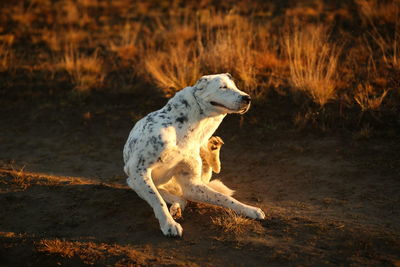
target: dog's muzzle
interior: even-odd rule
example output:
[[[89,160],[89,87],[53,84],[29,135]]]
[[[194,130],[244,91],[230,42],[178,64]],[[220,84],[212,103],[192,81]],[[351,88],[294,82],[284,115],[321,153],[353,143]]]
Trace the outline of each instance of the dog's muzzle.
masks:
[[[241,114],[243,114],[249,110],[251,102],[251,97],[248,95],[243,95],[241,98],[241,105],[242,107],[239,112]]]
[[[247,105],[249,105],[251,101],[251,97],[249,95],[245,95],[241,97],[242,104],[243,103]]]
[[[214,106],[222,108],[231,112],[228,113],[236,113],[243,114],[249,110],[251,101],[251,97],[248,95],[244,95],[240,96],[237,103],[239,107],[233,108],[226,106],[220,103],[214,101],[210,101],[210,104]]]

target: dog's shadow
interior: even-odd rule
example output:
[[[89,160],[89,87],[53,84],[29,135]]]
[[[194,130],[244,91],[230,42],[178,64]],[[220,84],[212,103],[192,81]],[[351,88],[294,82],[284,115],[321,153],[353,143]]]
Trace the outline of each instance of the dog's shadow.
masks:
[[[29,179],[22,184],[14,182],[14,177],[1,174],[0,183],[0,232],[6,233],[23,234],[36,240],[57,238],[72,240],[94,240],[99,242],[140,245],[170,242],[169,238],[164,237],[151,207],[132,190],[126,186],[97,183],[77,183],[65,181],[48,181],[44,178],[35,179]],[[199,208],[198,204],[190,203],[183,214],[184,219],[179,221],[185,229],[184,239],[189,242],[198,239],[199,223],[205,228],[212,228],[212,221],[210,217],[218,213],[218,209],[207,205]],[[208,233],[213,234],[212,230]]]
[[[149,240],[163,238],[158,223],[153,214],[152,209],[129,188],[98,183],[81,184],[67,183],[35,183],[15,184],[12,177],[1,177],[0,188],[0,231],[26,235],[39,238],[94,239],[104,242],[134,242],[138,244]]]

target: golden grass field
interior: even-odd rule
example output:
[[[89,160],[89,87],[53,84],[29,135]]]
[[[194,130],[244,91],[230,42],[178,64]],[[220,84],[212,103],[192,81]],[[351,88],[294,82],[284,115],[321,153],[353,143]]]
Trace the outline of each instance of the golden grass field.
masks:
[[[200,1],[156,0],[146,1],[112,0],[18,0],[0,2],[0,168],[0,266],[222,266],[400,266],[400,152],[400,0],[342,0]],[[182,87],[193,85],[201,75],[230,72],[240,89],[250,94],[254,100],[251,110],[243,116],[227,116],[217,133],[226,142],[221,152],[222,170],[218,177],[235,190],[238,200],[263,208],[268,218],[261,222],[244,218],[228,210],[199,203],[190,203],[183,215],[183,239],[170,239],[163,237],[150,207],[125,185],[125,176],[122,170],[122,148],[130,130],[137,120],[160,107]]]
[[[96,0],[66,1],[33,0],[2,3],[2,10],[0,42],[0,70],[7,75],[2,79],[6,87],[13,88],[12,80],[23,77],[54,82],[66,89],[83,95],[95,90],[125,92],[144,89],[137,85],[138,81],[159,88],[164,95],[170,96],[183,87],[191,85],[202,75],[212,73],[231,72],[241,88],[260,100],[275,94],[283,96],[294,102],[293,121],[299,128],[314,124],[323,128],[346,124],[357,125],[358,129],[372,129],[383,120],[391,125],[397,123],[399,93],[398,86],[400,64],[399,53],[399,2],[370,0],[326,2],[317,0],[296,2],[230,1],[222,3],[210,1],[100,1]],[[47,90],[61,90],[56,87]]]

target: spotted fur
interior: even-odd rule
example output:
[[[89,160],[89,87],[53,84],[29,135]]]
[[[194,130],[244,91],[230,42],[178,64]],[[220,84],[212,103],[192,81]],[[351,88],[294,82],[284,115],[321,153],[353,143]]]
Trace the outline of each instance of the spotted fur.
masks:
[[[182,227],[173,218],[165,202],[175,205],[185,205],[186,200],[204,202],[230,208],[241,214],[256,219],[263,219],[265,215],[261,209],[241,203],[229,195],[220,192],[211,186],[209,182],[211,177],[204,177],[203,164],[200,153],[202,147],[207,147],[210,138],[227,114],[234,113],[246,113],[250,106],[250,97],[238,89],[228,74],[202,76],[195,85],[181,90],[161,109],[149,114],[137,122],[131,131],[123,150],[124,162],[124,171],[128,176],[127,183],[133,190],[153,208],[156,217],[159,221],[162,232],[168,236],[182,236]],[[180,193],[165,189],[164,185],[170,182],[172,179]]]

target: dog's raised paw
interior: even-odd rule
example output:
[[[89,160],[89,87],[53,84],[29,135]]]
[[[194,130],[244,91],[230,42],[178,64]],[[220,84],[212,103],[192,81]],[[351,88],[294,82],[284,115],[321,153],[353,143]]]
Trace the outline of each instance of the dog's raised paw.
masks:
[[[183,229],[180,224],[174,221],[170,222],[166,222],[162,227],[161,225],[161,229],[164,235],[170,237],[181,237],[183,233]]]

